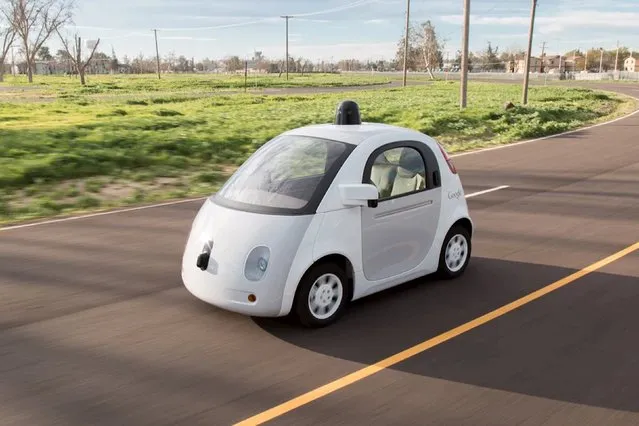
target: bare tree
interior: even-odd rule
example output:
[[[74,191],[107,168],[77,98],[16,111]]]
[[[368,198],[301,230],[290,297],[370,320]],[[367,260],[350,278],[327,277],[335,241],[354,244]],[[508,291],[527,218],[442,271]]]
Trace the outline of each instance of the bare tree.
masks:
[[[423,62],[424,66],[430,75],[431,79],[435,79],[431,70],[440,66],[443,61],[442,52],[444,45],[438,38],[435,29],[430,20],[427,21],[420,24],[421,30],[418,34],[418,39],[417,44],[421,47],[421,51],[423,58]]]
[[[239,56],[235,55],[236,56],[231,56],[223,60],[226,66],[227,71],[232,72],[234,72],[243,69],[243,63],[240,59]]]
[[[2,82],[4,78],[5,66],[5,60],[11,48],[15,39],[16,34],[13,28],[11,21],[6,17],[5,13],[0,13],[0,43],[1,41],[0,50],[0,82]],[[4,9],[1,10],[4,12]]]
[[[408,69],[415,70],[426,69],[430,75],[434,80],[432,69],[440,66],[443,62],[443,57],[442,50],[444,47],[444,41],[438,38],[434,25],[429,20],[418,24],[412,23],[409,35],[409,44],[407,65]],[[395,60],[397,64],[403,63],[404,49],[404,36],[398,42]]]
[[[419,27],[412,23],[409,28],[408,47],[407,68],[409,70],[418,70],[421,65],[420,50],[419,43],[420,39],[419,34]],[[397,43],[397,48],[395,56],[395,63],[400,68],[404,61],[405,33]]]
[[[29,82],[33,82],[33,74],[36,56],[45,42],[49,39],[53,32],[58,30],[72,20],[72,12],[74,5],[74,0],[5,0],[7,5],[1,11],[12,24],[13,28],[21,42],[27,65]]]
[[[93,58],[100,41],[99,37],[95,43],[87,59],[83,61],[82,54],[82,39],[76,33],[74,36],[74,42],[73,49],[70,49],[68,40],[60,34],[60,33],[56,28],[56,31],[63,45],[64,51],[68,54],[69,58],[80,77],[81,84],[86,86],[86,81],[85,76],[87,67]]]

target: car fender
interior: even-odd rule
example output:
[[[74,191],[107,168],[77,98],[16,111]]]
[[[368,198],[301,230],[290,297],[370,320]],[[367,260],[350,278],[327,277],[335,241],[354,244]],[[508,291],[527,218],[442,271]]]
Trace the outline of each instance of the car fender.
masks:
[[[313,254],[315,242],[324,219],[324,213],[316,213],[308,227],[304,236],[299,245],[295,256],[291,265],[283,291],[281,307],[278,316],[285,316],[289,314],[292,308],[296,291],[302,277],[314,262]]]
[[[445,217],[445,222],[442,222],[437,234],[435,243],[433,246],[438,259],[443,244],[447,234],[456,222],[462,219],[466,219],[470,221],[472,229],[471,236],[471,241],[475,230],[475,225],[468,213],[467,209],[462,206],[458,205],[448,214]]]
[[[306,272],[318,261],[326,256],[337,255],[345,257],[350,263],[353,269],[353,286],[357,285],[355,278],[361,269],[361,207],[351,207],[317,214],[311,223],[300,245],[288,276],[282,300],[280,316],[288,315],[292,308],[296,291],[300,281]]]

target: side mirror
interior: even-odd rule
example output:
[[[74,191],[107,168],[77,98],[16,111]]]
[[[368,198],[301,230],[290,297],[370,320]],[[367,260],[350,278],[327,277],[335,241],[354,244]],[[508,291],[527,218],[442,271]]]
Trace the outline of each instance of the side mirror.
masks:
[[[340,194],[344,205],[351,206],[367,206],[376,207],[379,194],[377,187],[371,184],[343,184],[339,185]]]

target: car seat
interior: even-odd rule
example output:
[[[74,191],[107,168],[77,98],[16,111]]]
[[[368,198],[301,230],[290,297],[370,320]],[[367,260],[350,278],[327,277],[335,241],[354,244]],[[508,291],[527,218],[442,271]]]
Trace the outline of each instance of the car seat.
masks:
[[[370,179],[373,184],[377,186],[379,194],[379,198],[385,198],[391,195],[392,188],[397,172],[397,167],[388,161],[388,160],[383,153],[376,158],[371,170],[371,175]]]
[[[417,191],[425,188],[425,172],[424,161],[420,154],[415,149],[409,148],[404,148],[401,154],[397,170],[392,187],[391,196]]]

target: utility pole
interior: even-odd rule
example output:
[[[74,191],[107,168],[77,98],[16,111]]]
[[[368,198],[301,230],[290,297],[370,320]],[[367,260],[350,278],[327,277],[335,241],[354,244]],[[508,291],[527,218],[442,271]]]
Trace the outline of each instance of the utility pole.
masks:
[[[462,40],[461,74],[460,93],[460,109],[466,108],[467,104],[467,89],[468,71],[469,41],[470,0],[464,0],[463,12],[464,14],[464,24]]]
[[[157,29],[153,29],[155,36],[156,56],[157,65],[157,69],[158,79],[161,79],[160,68],[160,64],[159,51],[157,35]]]
[[[617,41],[617,45],[615,61],[615,72],[619,71],[618,70],[618,64],[619,46],[619,41]]]
[[[587,71],[588,57],[588,49],[586,48],[585,52],[584,67],[584,71]]]
[[[601,74],[603,70],[603,54],[604,50],[603,47],[600,47],[600,62],[599,73]]]
[[[449,51],[447,51],[446,56],[446,65],[445,67],[446,71],[445,75],[446,77],[446,81],[448,81],[449,69],[450,62],[449,59]]]
[[[404,47],[403,70],[403,87],[406,87],[407,83],[407,65],[409,50],[409,36],[410,14],[410,0],[407,0],[406,21],[405,34]]]
[[[529,77],[530,67],[532,48],[533,35],[534,31],[534,24],[537,2],[537,0],[532,0],[530,23],[527,53],[525,63],[525,70],[523,87],[522,102],[523,105],[527,105],[528,95]]]
[[[280,17],[286,19],[286,60],[285,58],[286,66],[286,80],[290,79],[289,78],[289,19],[293,17],[294,16],[287,15],[283,15]]]
[[[547,43],[545,41],[543,42],[542,43],[542,49],[541,58],[540,73],[544,73],[545,54],[545,48]]]

